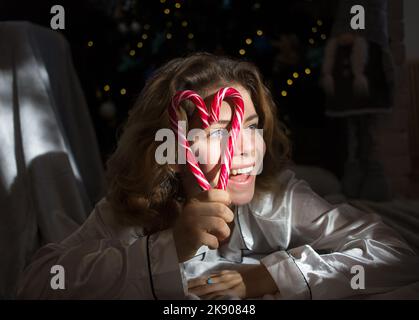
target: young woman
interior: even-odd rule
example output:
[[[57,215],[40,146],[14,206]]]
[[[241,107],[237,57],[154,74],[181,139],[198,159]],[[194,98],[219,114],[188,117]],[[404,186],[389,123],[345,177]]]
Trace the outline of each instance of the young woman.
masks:
[[[38,252],[23,275],[19,293],[21,298],[99,298],[114,299],[221,298],[336,299],[387,292],[418,280],[418,259],[414,251],[375,215],[365,214],[347,204],[333,206],[315,194],[305,182],[297,179],[286,167],[290,145],[277,120],[276,107],[255,66],[247,62],[201,53],[170,61],[158,70],[145,86],[129,116],[116,150],[107,163],[109,189],[106,198],[100,201],[81,228],[61,243],[47,245]],[[156,133],[162,128],[170,128],[168,108],[175,93],[180,90],[194,90],[209,106],[216,91],[226,87],[237,89],[244,101],[244,114],[241,132],[236,143],[226,190],[213,189],[202,191],[186,164],[160,164],[156,159],[156,152],[162,142],[156,140]],[[190,144],[195,151],[199,151],[200,159],[220,158],[221,151],[222,129],[229,130],[233,108],[227,100],[221,103],[220,121],[205,129],[205,138]],[[205,161],[200,167],[212,186],[216,185],[219,177],[220,162]],[[185,103],[183,115],[188,131],[201,126],[195,106]],[[59,264],[65,271],[65,289],[53,289],[51,267]],[[257,144],[256,129],[263,129],[263,142]],[[259,175],[257,165],[263,158],[263,169]],[[360,271],[366,282],[360,281]]]

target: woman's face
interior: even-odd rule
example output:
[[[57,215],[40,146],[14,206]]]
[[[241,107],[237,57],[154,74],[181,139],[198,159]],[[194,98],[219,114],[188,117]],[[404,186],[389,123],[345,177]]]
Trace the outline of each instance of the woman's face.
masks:
[[[262,169],[262,165],[265,148],[261,130],[257,130],[259,123],[259,118],[249,92],[240,85],[230,85],[239,91],[243,98],[244,104],[244,111],[243,124],[235,146],[227,188],[233,204],[240,205],[248,203],[252,200],[254,193],[256,176]],[[223,101],[220,109],[219,122],[213,124],[208,128],[194,141],[190,141],[191,148],[197,157],[200,166],[208,181],[213,187],[217,185],[219,178],[221,153],[226,143],[231,126],[231,122],[233,111],[231,103]],[[194,196],[201,191],[193,175],[189,171],[186,164],[183,167],[183,184],[188,197]],[[189,123],[189,131],[196,128],[201,128],[201,122],[196,111]],[[216,88],[209,91],[209,94],[204,97],[206,105],[210,107],[214,94],[221,88]]]

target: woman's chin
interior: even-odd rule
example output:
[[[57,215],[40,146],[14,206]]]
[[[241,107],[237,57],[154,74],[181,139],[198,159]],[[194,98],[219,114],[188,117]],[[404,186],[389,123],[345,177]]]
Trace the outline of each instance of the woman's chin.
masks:
[[[236,198],[237,197],[232,197],[232,204],[240,206],[240,205],[244,205],[250,203],[253,198],[253,195],[249,197],[245,197],[241,196]]]
[[[253,198],[255,189],[255,180],[256,176],[250,176],[247,182],[248,183],[236,183],[230,180],[227,189],[230,195],[232,202],[232,204],[237,205],[243,205],[249,203],[250,203]]]

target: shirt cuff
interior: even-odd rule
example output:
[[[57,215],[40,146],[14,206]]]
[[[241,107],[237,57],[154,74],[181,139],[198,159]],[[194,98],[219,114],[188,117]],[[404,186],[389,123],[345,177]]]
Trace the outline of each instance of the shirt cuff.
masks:
[[[277,251],[261,259],[261,263],[267,268],[275,282],[279,290],[279,299],[311,299],[310,289],[302,273],[295,262],[292,256],[287,251]]]
[[[149,261],[150,275],[152,282],[152,290],[156,299],[180,299],[185,298],[185,293],[188,287],[185,287],[186,283],[183,278],[181,265],[179,262],[173,236],[172,230],[168,229],[151,235],[149,236],[148,245],[148,257]]]

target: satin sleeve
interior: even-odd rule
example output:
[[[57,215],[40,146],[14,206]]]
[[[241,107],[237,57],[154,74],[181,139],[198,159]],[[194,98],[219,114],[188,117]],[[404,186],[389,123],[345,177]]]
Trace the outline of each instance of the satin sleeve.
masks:
[[[88,240],[70,248],[59,244],[49,244],[39,250],[33,261],[26,269],[20,282],[18,295],[19,299],[171,299],[175,298],[182,299],[185,295],[185,282],[182,276],[171,229],[148,236],[139,238],[129,245],[124,244],[121,240],[112,239]],[[50,273],[53,265],[61,265],[64,269],[65,289],[52,289],[51,282],[55,274]]]
[[[277,251],[265,257],[261,261],[267,268],[278,287],[279,291],[275,296],[265,298],[294,299],[341,299],[355,297],[362,295],[371,295],[391,291],[419,280],[419,261],[417,255],[396,232],[382,222],[381,218],[377,214],[365,213],[347,204],[333,206],[313,192],[306,182],[300,180],[287,189],[284,199],[285,205],[290,215],[289,223],[290,227],[289,247],[285,250]]]

